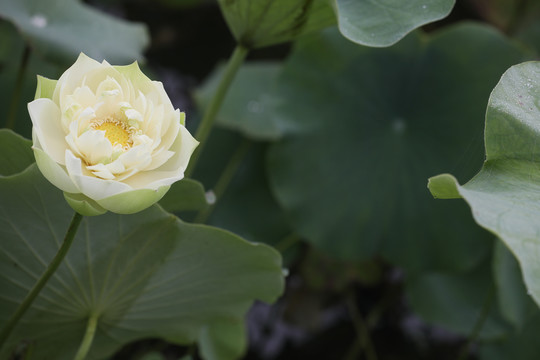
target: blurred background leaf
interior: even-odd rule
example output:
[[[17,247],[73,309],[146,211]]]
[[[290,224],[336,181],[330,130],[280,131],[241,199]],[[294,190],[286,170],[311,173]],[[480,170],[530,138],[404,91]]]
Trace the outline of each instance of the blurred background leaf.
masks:
[[[479,338],[485,340],[502,339],[511,329],[501,316],[496,305],[496,293],[491,270],[490,257],[488,256],[484,261],[474,268],[466,272],[458,273],[450,273],[426,272],[407,281],[407,292],[411,307],[421,318],[428,322],[440,325],[468,337],[474,331],[475,325],[482,317],[486,317],[479,331]]]
[[[404,37],[409,32],[423,25],[446,17],[453,8],[455,0],[433,0],[429,1],[419,0],[359,0],[355,1],[345,0],[331,0],[334,4],[340,32],[348,39],[362,45],[380,47],[393,45]]]
[[[30,46],[43,57],[64,64],[71,64],[81,52],[99,61],[105,59],[113,64],[125,64],[138,60],[144,60],[142,52],[149,42],[149,37],[146,27],[142,24],[134,24],[98,11],[91,7],[76,0],[0,0],[0,17],[12,22],[23,35]]]
[[[280,127],[279,123],[271,112],[278,106],[277,102],[284,101],[272,93],[277,77],[281,70],[281,63],[275,62],[248,62],[241,67],[231,84],[231,89],[227,94],[216,119],[216,124],[222,127],[237,131],[252,139],[259,140],[274,140],[282,136],[284,130]],[[199,107],[204,109],[209,103],[223,74],[223,66],[218,66],[195,92],[195,99]]]
[[[505,360],[509,359],[532,360],[537,359],[540,352],[540,344],[536,335],[537,335],[540,330],[540,312],[536,312],[533,316],[529,317],[524,327],[519,331],[512,334],[506,339],[483,344],[480,347],[479,356],[481,360]]]
[[[285,101],[274,112],[281,123],[290,123],[289,132],[270,148],[267,171],[272,190],[285,210],[295,231],[316,246],[342,259],[366,259],[379,253],[392,263],[413,271],[425,269],[471,269],[488,250],[489,236],[471,221],[469,211],[458,201],[444,205],[433,200],[425,189],[425,179],[437,169],[452,168],[464,179],[471,176],[482,164],[482,136],[485,105],[491,90],[507,67],[523,59],[523,54],[517,46],[491,28],[473,24],[461,24],[427,36],[415,32],[393,47],[385,49],[371,49],[357,46],[341,39],[334,30],[300,41],[286,64],[278,82],[276,93]]]
[[[12,24],[0,20],[0,85],[0,127],[11,127],[18,133],[28,138],[31,138],[31,123],[27,109],[27,103],[33,100],[37,85],[36,74],[51,78],[58,78],[65,68],[45,60],[39,56],[32,56],[27,50],[23,39]],[[18,75],[22,70],[20,84],[18,82]],[[20,92],[15,91],[20,86]],[[26,61],[26,65],[22,64]]]
[[[493,261],[493,265],[494,279],[496,283],[499,310],[504,319],[515,327],[518,331],[522,330],[526,323],[539,311],[538,307],[532,299],[525,286],[519,264],[514,256],[501,241],[497,241],[495,247]]]

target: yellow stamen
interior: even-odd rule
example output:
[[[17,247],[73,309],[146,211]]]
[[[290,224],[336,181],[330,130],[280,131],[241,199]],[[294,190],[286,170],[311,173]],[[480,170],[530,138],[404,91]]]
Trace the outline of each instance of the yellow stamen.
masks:
[[[105,137],[110,141],[113,146],[118,145],[125,149],[129,148],[133,144],[132,137],[132,131],[128,125],[125,122],[117,120],[111,117],[107,117],[106,119],[96,121],[92,124],[92,128],[96,130],[100,130],[105,131]]]

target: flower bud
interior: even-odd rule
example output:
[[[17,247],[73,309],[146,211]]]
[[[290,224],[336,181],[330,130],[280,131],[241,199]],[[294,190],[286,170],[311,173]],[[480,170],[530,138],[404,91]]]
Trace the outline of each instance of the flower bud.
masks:
[[[67,201],[76,211],[84,215],[97,215],[109,211],[121,214],[129,214],[143,210],[158,201],[167,191],[172,183],[182,179],[192,153],[198,144],[185,127],[185,114],[174,109],[160,82],[152,81],[143,74],[136,63],[125,66],[112,66],[105,61],[101,63],[81,54],[75,63],[56,81],[39,76],[35,99],[27,105],[33,125],[33,149],[39,169],[50,182],[63,191]]]

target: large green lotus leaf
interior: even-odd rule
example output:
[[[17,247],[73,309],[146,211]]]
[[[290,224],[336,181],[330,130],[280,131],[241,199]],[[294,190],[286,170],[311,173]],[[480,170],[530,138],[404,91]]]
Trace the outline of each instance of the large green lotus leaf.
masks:
[[[526,322],[538,311],[538,308],[527,292],[518,263],[516,259],[502,242],[498,241],[496,245],[493,260],[493,265],[494,277],[497,287],[497,294],[499,310],[502,316],[517,329],[521,330]]]
[[[277,110],[280,122],[290,122],[288,134],[270,148],[267,171],[274,193],[287,212],[295,230],[314,244],[334,255],[346,259],[364,259],[378,253],[410,270],[428,268],[465,269],[475,264],[480,256],[488,251],[486,244],[491,240],[471,220],[466,208],[457,202],[443,206],[432,199],[425,189],[425,178],[438,169],[452,168],[463,178],[473,175],[482,162],[481,137],[485,104],[490,91],[506,68],[522,58],[520,50],[497,32],[487,27],[471,24],[461,24],[422,38],[413,33],[391,48],[375,49],[356,46],[344,40],[335,32],[328,32],[301,41],[286,64],[277,91],[288,102]]]
[[[26,38],[31,47],[47,58],[64,63],[73,61],[81,51],[98,60],[106,59],[112,63],[127,63],[137,59],[143,60],[142,52],[149,42],[149,37],[146,27],[142,24],[130,23],[118,18],[114,18],[76,0],[0,0],[0,16],[12,22]]]
[[[453,8],[455,0],[409,0],[405,1],[401,0],[330,0],[334,2],[340,31],[347,38],[359,44],[378,47],[383,46],[390,46],[398,41],[411,31],[423,25],[446,17]]]
[[[496,293],[494,287],[489,257],[474,269],[461,273],[450,273],[426,272],[408,281],[406,286],[409,303],[414,311],[426,322],[439,325],[465,336],[469,336],[473,330],[476,323],[482,315],[485,306],[490,306],[479,336],[484,339],[496,339],[504,337],[512,329],[499,314],[495,300]]]
[[[32,359],[71,359],[82,338],[87,317],[91,313],[99,313],[99,323],[89,359],[103,359],[127,342],[145,337],[159,337],[177,343],[190,343],[200,338],[206,342],[221,341],[213,326],[226,320],[241,320],[254,299],[273,302],[283,289],[283,281],[280,256],[270,247],[250,243],[225,231],[207,226],[186,224],[155,206],[143,212],[127,216],[110,214],[84,219],[67,257],[19,323],[0,357],[4,358],[19,341],[30,341],[33,345]],[[59,247],[73,212],[66,204],[61,193],[50,185],[33,165],[20,174],[0,179],[0,289],[0,322],[4,323],[50,261]],[[214,330],[210,337],[203,333],[208,325]]]
[[[444,193],[452,192],[461,195],[472,208],[474,219],[481,225],[502,239],[519,261],[526,285],[536,302],[540,304],[540,223],[538,219],[540,210],[540,62],[527,62],[512,67],[504,74],[492,93],[488,104],[485,133],[486,160],[482,169],[472,180],[461,187],[451,175],[445,174],[429,179],[429,187],[435,197],[444,197]]]
[[[256,48],[292,40],[301,35],[316,30],[321,29],[336,23],[329,0],[217,0],[227,23],[237,42],[248,48]]]
[[[279,105],[277,101],[284,101],[271,92],[281,68],[280,64],[273,62],[251,62],[245,64],[240,68],[233,81],[216,118],[216,124],[225,128],[238,131],[249,138],[257,140],[274,140],[280,137],[284,131],[278,122],[267,109],[274,109]],[[207,107],[223,75],[224,66],[219,66],[209,77],[206,81],[195,93],[195,99],[201,108]]]
[[[0,177],[12,175],[22,171],[32,164],[34,161],[34,156],[31,148],[32,142],[9,130],[5,129],[0,129],[0,155]]]

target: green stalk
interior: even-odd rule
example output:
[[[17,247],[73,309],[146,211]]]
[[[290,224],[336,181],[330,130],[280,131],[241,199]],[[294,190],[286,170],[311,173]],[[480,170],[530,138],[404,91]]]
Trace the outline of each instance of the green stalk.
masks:
[[[5,127],[9,129],[14,130],[15,126],[17,111],[21,96],[24,78],[30,55],[30,46],[26,45],[23,53],[20,65],[18,70],[14,89],[13,89],[9,111]]]
[[[459,360],[466,360],[468,357],[471,345],[475,342],[479,335],[489,315],[489,312],[496,293],[495,285],[493,284],[484,303],[482,308],[481,313],[474,326],[466,342],[462,348],[457,358]]]
[[[250,141],[246,139],[240,144],[235,152],[231,157],[225,168],[221,174],[213,190],[217,201],[221,198],[231,181],[250,147],[251,143]],[[197,223],[204,223],[211,214],[216,204],[214,203],[199,212],[194,221]]]
[[[231,83],[247,55],[249,51],[247,48],[241,45],[237,45],[227,64],[225,71],[213,97],[204,114],[200,124],[196,132],[195,137],[200,143],[191,158],[190,163],[186,172],[186,177],[191,177],[201,154],[204,146],[213,126],[215,118],[220,108]]]
[[[363,351],[366,360],[377,360],[378,357],[373,344],[368,326],[366,322],[357,308],[356,303],[356,298],[352,289],[347,299],[347,304],[349,311],[357,336],[357,338],[353,345],[346,355],[345,359],[358,359],[360,351]]]
[[[288,234],[274,245],[274,248],[280,252],[282,254],[301,240],[299,236],[295,233],[293,232],[289,234]]]
[[[89,317],[84,337],[78,350],[73,360],[84,360],[89,351],[93,341],[95,334],[98,322],[98,316],[95,314],[91,314]]]
[[[16,325],[19,320],[25,313],[49,279],[54,273],[66,255],[72,243],[83,216],[78,213],[75,213],[65,236],[64,241],[57,253],[41,277],[37,282],[9,320],[0,333],[0,348],[1,348],[9,336],[12,330]]]

